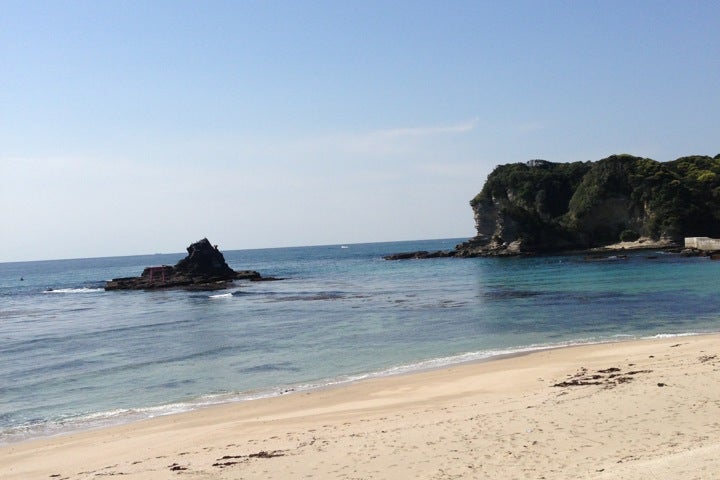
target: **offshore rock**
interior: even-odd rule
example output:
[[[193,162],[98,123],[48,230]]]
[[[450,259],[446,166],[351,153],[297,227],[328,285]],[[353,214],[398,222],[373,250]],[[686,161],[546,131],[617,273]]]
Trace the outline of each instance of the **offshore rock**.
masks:
[[[432,252],[426,251],[417,251],[413,252],[398,253],[389,255],[382,257],[386,260],[396,260],[419,259],[439,258],[450,257],[455,256],[456,252],[454,251],[436,251]]]
[[[522,250],[520,242],[514,242],[507,244],[493,244],[485,237],[479,236],[457,245],[454,250],[434,251],[435,252],[424,251],[404,252],[392,254],[382,257],[386,260],[399,260],[420,259],[441,258],[456,257],[460,258],[467,257],[489,256],[504,257],[520,256],[529,255],[529,253]]]
[[[454,252],[456,257],[475,257],[479,256],[498,257],[510,257],[531,255],[534,253],[524,248],[522,241],[516,240],[509,242],[504,242],[494,241],[481,234],[467,241],[457,245]]]
[[[145,268],[140,277],[133,277],[117,278],[106,282],[105,290],[144,290],[174,288],[183,288],[195,290],[215,290],[227,288],[235,280],[246,280],[257,281],[263,279],[257,271],[235,271],[228,266],[221,252],[205,238],[190,245],[187,249],[188,255],[173,266],[164,265]]]
[[[174,270],[185,275],[197,277],[207,276],[215,278],[230,279],[234,278],[235,272],[227,264],[222,253],[205,238],[192,244],[187,248],[188,256],[181,260],[175,265]]]

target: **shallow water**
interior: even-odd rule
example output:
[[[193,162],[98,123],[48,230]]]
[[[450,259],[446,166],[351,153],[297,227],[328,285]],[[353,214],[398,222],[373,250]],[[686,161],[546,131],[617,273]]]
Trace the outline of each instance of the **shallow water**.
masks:
[[[277,282],[239,282],[227,291],[202,292],[170,291],[136,292],[104,292],[102,283],[109,278],[139,275],[144,266],[176,263],[184,254],[12,263],[0,265],[0,443],[192,409],[201,405],[254,398],[363,378],[443,365],[541,347],[639,337],[720,331],[720,296],[717,290],[720,262],[652,252],[636,253],[625,259],[586,262],[582,256],[557,256],[517,259],[434,259],[388,262],[381,256],[402,251],[449,249],[462,239],[425,241],[234,251],[224,252],[228,264],[235,269],[255,269],[265,275],[287,278]]]

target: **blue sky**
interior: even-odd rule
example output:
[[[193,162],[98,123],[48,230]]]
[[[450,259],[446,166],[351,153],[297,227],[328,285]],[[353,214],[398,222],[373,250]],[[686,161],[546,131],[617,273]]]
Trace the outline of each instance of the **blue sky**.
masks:
[[[0,261],[69,258],[183,251],[189,243],[205,236],[225,250],[233,249],[473,236],[474,228],[469,203],[495,165],[538,158],[554,161],[597,160],[615,153],[629,153],[665,161],[689,154],[720,154],[720,3],[708,1],[434,1],[206,1],[0,1],[0,210],[3,244]]]

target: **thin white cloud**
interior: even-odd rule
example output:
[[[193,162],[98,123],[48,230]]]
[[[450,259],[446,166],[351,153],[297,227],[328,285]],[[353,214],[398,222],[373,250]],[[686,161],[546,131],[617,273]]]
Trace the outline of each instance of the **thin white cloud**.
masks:
[[[239,133],[225,133],[175,140],[172,145],[150,155],[145,152],[136,153],[156,160],[162,158],[175,164],[200,160],[206,165],[208,159],[216,164],[240,164],[255,169],[260,162],[264,165],[287,166],[302,160],[305,165],[366,160],[370,158],[411,156],[416,157],[435,145],[454,141],[455,137],[465,135],[477,129],[480,120],[476,118],[456,123],[359,131],[336,131],[317,134],[289,133],[278,136],[250,136]]]
[[[477,118],[457,124],[436,126],[414,127],[410,127],[390,129],[376,131],[371,133],[370,136],[387,138],[410,137],[421,137],[445,134],[462,133],[466,133],[471,131],[478,125],[478,119]]]
[[[478,119],[473,119],[459,123],[443,125],[412,127],[403,127],[363,132],[353,132],[339,133],[305,139],[289,145],[294,154],[301,153],[311,154],[315,153],[328,154],[336,156],[359,156],[365,160],[369,156],[381,157],[417,155],[427,149],[429,143],[448,141],[449,136],[466,134],[473,131],[478,125]]]

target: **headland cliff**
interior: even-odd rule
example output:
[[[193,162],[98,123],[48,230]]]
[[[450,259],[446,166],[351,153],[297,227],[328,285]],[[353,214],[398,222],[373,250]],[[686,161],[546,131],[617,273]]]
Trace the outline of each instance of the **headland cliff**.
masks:
[[[585,250],[617,244],[641,246],[680,246],[684,237],[705,236],[720,237],[720,156],[688,156],[665,162],[623,154],[611,156],[602,160],[560,163],[538,160],[497,166],[489,175],[481,191],[470,202],[475,221],[477,235],[448,252],[416,252],[394,256],[398,258],[421,258],[435,256],[500,256]]]
[[[539,253],[600,247],[621,242],[647,241],[682,245],[683,237],[720,235],[720,156],[692,156],[666,162],[626,155],[614,155],[595,162],[555,163],[541,160],[498,166],[489,176],[480,193],[471,200],[477,236],[456,248],[458,255]]]

